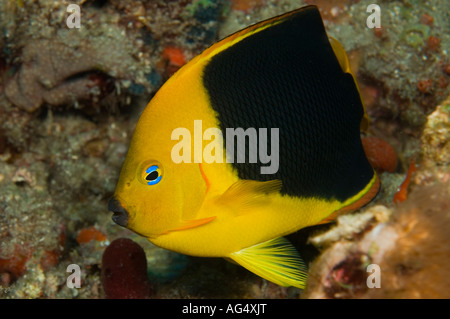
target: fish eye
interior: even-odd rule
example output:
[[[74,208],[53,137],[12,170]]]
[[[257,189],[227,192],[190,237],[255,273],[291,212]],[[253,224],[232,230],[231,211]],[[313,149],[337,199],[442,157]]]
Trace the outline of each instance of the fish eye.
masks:
[[[162,174],[160,169],[158,165],[152,165],[145,170],[146,175],[145,176],[145,180],[146,180],[148,185],[153,185],[157,184],[161,181],[162,177]]]

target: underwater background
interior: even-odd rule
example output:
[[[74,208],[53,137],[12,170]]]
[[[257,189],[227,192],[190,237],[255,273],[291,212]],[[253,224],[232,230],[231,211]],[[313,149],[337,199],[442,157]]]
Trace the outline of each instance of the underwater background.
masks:
[[[55,1],[0,0],[0,298],[450,298],[450,142],[450,58],[450,4],[447,0],[423,1],[232,0],[132,1],[104,0]],[[113,223],[106,204],[114,191],[135,125],[141,112],[158,89],[176,70],[216,41],[251,24],[298,8],[308,4],[319,6],[328,35],[338,39],[348,54],[370,121],[370,129],[362,135],[366,155],[380,174],[381,191],[370,204],[356,212],[338,217],[335,223],[307,228],[289,236],[309,265],[309,277],[306,290],[280,287],[222,259],[183,256],[154,246],[145,239]],[[373,2],[380,6],[381,28],[369,28],[366,22],[371,13],[367,8]],[[381,270],[381,288],[369,288],[367,267],[374,264]],[[68,265],[77,265],[81,272],[80,288],[68,287],[67,280],[72,273]],[[70,28],[71,17],[70,4],[77,4],[81,10],[80,28]]]

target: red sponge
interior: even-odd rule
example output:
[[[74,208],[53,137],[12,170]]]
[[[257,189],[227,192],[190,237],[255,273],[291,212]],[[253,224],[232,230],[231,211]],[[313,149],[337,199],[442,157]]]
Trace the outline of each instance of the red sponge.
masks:
[[[114,299],[140,299],[149,298],[151,291],[150,282],[147,275],[147,263],[145,253],[142,247],[130,239],[126,238],[120,238],[113,241],[104,251],[102,259],[102,267],[101,278],[105,293],[107,298]]]

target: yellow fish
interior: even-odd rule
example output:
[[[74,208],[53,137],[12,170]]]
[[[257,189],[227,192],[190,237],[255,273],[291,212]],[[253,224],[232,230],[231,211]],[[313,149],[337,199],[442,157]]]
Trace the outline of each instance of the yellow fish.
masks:
[[[366,158],[361,144],[360,129],[367,126],[367,120],[355,80],[351,73],[346,53],[336,40],[328,38],[316,6],[308,6],[251,26],[228,37],[210,47],[179,70],[163,85],[150,102],[139,119],[120,176],[115,193],[108,206],[115,222],[145,237],[157,246],[188,255],[231,259],[256,274],[279,285],[304,288],[307,276],[306,266],[293,246],[282,237],[305,227],[331,221],[338,213],[356,209],[369,202],[379,190],[379,179]]]

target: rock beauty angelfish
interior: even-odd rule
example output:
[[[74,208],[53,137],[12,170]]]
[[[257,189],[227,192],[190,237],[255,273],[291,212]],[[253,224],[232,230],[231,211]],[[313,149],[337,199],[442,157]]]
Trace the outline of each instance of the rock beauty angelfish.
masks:
[[[361,142],[360,130],[367,125],[367,119],[356,82],[350,70],[346,53],[336,40],[328,38],[317,6],[308,6],[256,24],[233,34],[211,46],[180,69],[162,86],[143,111],[135,129],[113,198],[109,201],[108,209],[114,213],[112,219],[117,223],[145,237],[157,246],[187,255],[230,259],[258,275],[281,286],[305,287],[307,269],[297,251],[284,236],[308,226],[329,222],[339,213],[356,209],[368,203],[379,191],[379,179],[365,156]],[[250,134],[244,136],[246,154],[242,158],[242,148],[238,148],[238,128],[245,132],[271,133],[265,145],[264,139],[252,140]],[[262,168],[268,167],[268,149],[273,159],[278,159],[270,173],[262,173]],[[251,154],[257,147],[265,149],[256,160]],[[226,142],[235,137],[237,142],[229,149]],[[209,153],[215,160],[204,158]]]

